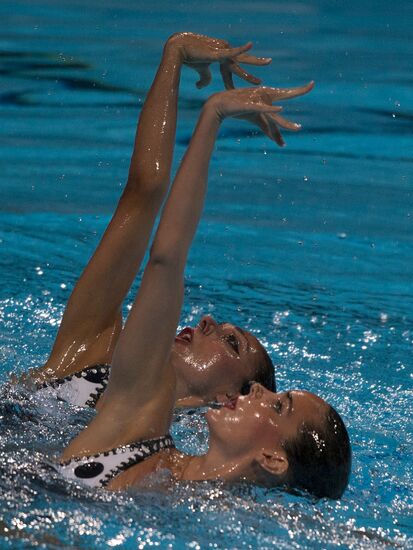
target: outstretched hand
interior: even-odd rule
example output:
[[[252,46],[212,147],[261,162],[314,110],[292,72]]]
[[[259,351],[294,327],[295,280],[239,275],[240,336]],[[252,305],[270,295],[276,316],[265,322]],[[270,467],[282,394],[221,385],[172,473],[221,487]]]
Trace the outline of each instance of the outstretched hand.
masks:
[[[246,120],[259,127],[263,132],[267,136],[281,146],[285,145],[279,127],[294,131],[301,129],[301,125],[288,120],[279,114],[283,107],[271,105],[274,101],[289,99],[303,95],[311,91],[314,86],[314,82],[312,81],[305,86],[293,88],[277,88],[267,87],[234,89],[215,94],[209,99],[207,103],[221,120],[227,117],[237,118]]]
[[[216,62],[220,63],[220,69],[224,84],[227,89],[234,88],[232,76],[234,74],[252,84],[259,85],[261,80],[248,72],[241,67],[239,63],[259,66],[271,64],[271,58],[261,58],[246,53],[252,46],[251,41],[240,47],[232,48],[227,41],[187,32],[174,34],[168,41],[169,45],[173,45],[178,47],[184,63],[198,72],[200,78],[196,84],[197,88],[202,88],[208,85],[211,81],[212,76],[209,67],[211,63]]]

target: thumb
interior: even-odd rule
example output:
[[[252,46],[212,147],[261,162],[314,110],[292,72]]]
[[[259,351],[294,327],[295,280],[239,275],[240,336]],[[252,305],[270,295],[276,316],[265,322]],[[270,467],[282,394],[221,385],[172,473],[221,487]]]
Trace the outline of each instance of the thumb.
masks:
[[[203,88],[209,85],[212,79],[211,71],[207,65],[198,65],[200,66],[195,66],[194,68],[198,73],[200,78],[199,79],[196,83],[196,87],[199,89]]]

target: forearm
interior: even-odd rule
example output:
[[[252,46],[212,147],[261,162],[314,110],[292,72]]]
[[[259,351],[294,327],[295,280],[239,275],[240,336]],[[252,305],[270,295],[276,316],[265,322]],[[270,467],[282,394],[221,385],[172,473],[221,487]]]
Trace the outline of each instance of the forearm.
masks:
[[[214,147],[220,124],[220,120],[213,108],[207,103],[200,116],[194,133],[176,176],[166,203],[151,251],[151,260],[155,261],[165,258],[171,258],[176,265],[178,261],[182,268],[185,264],[187,254],[201,215],[207,186],[209,164]]]
[[[148,244],[155,219],[169,185],[175,138],[179,85],[182,62],[179,49],[168,41],[165,46],[159,67],[142,109],[135,137],[135,143],[126,187],[111,221],[97,250],[79,282],[80,287],[84,286],[83,293],[93,297],[98,292],[102,300],[106,304],[105,309],[110,319],[120,306],[136,275]],[[90,316],[95,316],[97,312],[92,310]]]
[[[69,303],[74,303],[73,311],[75,319],[78,314],[78,305],[89,304],[83,316],[101,323],[105,326],[119,309],[124,298],[137,273],[147,247],[155,219],[168,187],[174,146],[180,74],[182,64],[179,49],[168,42],[165,47],[156,76],[143,106],[136,133],[135,142],[127,184],[110,223],[107,228],[98,247],[77,284]]]
[[[115,308],[119,307],[131,284],[138,270],[148,244],[155,219],[168,187],[174,147],[180,74],[182,64],[179,51],[173,44],[166,43],[158,70],[143,106],[136,133],[133,153],[126,187],[110,223],[107,228],[101,242],[79,282],[79,286],[88,286],[91,296],[98,291],[104,300],[108,300],[110,295]]]
[[[169,183],[176,129],[177,107],[182,60],[179,48],[175,46],[173,42],[168,41],[164,48],[162,58],[156,76],[148,93],[140,115],[135,138],[134,148],[131,160],[128,178],[128,188],[143,190],[159,190],[165,192]]]

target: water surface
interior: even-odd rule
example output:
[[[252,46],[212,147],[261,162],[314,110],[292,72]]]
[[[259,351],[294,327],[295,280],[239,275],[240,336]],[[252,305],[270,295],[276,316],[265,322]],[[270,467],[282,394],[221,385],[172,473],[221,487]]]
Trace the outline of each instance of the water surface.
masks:
[[[383,1],[235,2],[223,1],[180,3],[107,2],[4,0],[0,7],[0,195],[0,332],[1,380],[45,361],[71,289],[103,231],[125,181],[136,120],[166,38],[176,30],[190,30],[226,38],[236,45],[253,38],[257,55],[274,57],[273,66],[257,70],[269,85],[290,86],[316,80],[313,94],[285,106],[285,113],[304,124],[301,134],[286,134],[288,146],[282,151],[243,124],[228,121],[222,129],[210,170],[210,186],[205,213],[189,259],[182,325],[195,322],[204,312],[243,326],[261,336],[274,360],[280,390],[299,387],[320,393],[339,410],[348,425],[354,452],[353,473],[348,491],[340,502],[313,500],[249,487],[226,488],[218,484],[181,484],[166,492],[150,485],[134,494],[113,495],[85,489],[45,475],[40,466],[44,458],[58,452],[90,417],[90,412],[72,410],[66,404],[40,401],[18,390],[0,399],[1,548],[149,548],[351,548],[412,547],[412,383],[413,305],[412,290],[412,124],[413,8],[407,0],[391,4]],[[194,88],[195,74],[185,70],[182,79],[176,159],[181,159],[203,100],[221,87],[216,70],[213,86],[200,92]],[[177,440],[188,450],[201,451],[207,443],[202,413],[182,418],[174,427]]]

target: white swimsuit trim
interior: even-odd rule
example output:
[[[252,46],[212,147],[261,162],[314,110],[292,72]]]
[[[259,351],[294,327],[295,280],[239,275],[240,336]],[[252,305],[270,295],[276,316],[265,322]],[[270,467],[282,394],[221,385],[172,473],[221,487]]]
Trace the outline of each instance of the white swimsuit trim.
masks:
[[[104,487],[114,478],[120,473],[141,462],[160,451],[175,447],[172,437],[169,434],[161,437],[142,441],[118,447],[108,451],[85,457],[74,458],[68,461],[61,463],[49,463],[47,464],[67,479],[79,481],[90,487]]]
[[[110,366],[101,364],[86,368],[72,375],[40,384],[37,388],[37,395],[55,393],[57,397],[77,407],[83,407],[87,406],[94,407],[107,386],[110,372]]]

